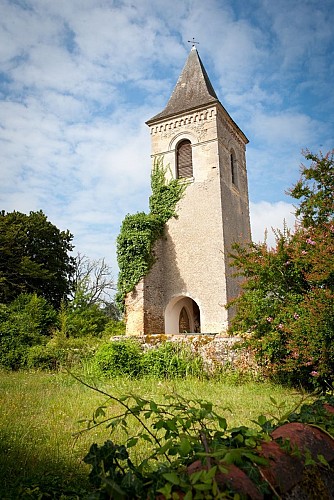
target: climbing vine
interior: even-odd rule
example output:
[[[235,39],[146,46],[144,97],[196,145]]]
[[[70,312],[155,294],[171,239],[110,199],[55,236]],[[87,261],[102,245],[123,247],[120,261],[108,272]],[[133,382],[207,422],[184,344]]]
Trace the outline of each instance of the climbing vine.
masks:
[[[155,260],[153,252],[154,243],[162,236],[165,223],[172,217],[177,217],[176,208],[176,204],[182,197],[186,188],[187,184],[183,181],[176,179],[167,180],[166,176],[169,166],[164,167],[163,162],[163,157],[157,157],[154,162],[151,178],[151,187],[152,193],[149,200],[150,213],[141,212],[134,214],[128,214],[123,221],[119,235],[117,239],[117,258],[120,271],[118,279],[118,292],[116,298],[118,304],[121,310],[124,310],[124,302],[126,294],[133,290],[143,276],[147,275]]]

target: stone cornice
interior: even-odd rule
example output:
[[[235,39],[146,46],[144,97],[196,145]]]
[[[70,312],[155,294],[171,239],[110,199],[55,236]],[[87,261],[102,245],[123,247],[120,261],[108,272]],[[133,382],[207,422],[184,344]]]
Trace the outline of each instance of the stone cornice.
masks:
[[[150,125],[150,129],[151,135],[160,134],[165,138],[169,138],[176,134],[181,128],[185,127],[197,136],[198,141],[200,141],[205,137],[207,130],[206,132],[205,124],[212,120],[216,116],[217,110],[215,105],[213,107],[198,109],[190,113],[186,113],[166,119],[161,122]]]
[[[146,123],[149,125],[151,135],[160,134],[165,138],[169,138],[185,126],[197,136],[199,142],[205,137],[206,133],[205,128],[205,124],[217,116],[218,119],[230,133],[234,136],[236,140],[244,146],[249,142],[247,138],[222,105],[219,102],[209,107],[207,106],[163,119],[158,120],[153,123]]]

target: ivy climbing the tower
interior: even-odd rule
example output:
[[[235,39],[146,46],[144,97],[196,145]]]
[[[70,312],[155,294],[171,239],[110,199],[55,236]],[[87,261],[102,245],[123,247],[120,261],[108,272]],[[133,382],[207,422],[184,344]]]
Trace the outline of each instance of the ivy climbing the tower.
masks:
[[[150,213],[141,212],[134,214],[128,214],[123,221],[120,232],[117,239],[117,258],[119,267],[118,288],[116,299],[121,310],[124,310],[124,303],[126,294],[132,291],[142,277],[148,274],[155,260],[153,252],[154,243],[162,237],[165,223],[172,217],[177,217],[176,209],[176,205],[182,197],[187,186],[187,183],[174,178],[167,180],[166,175],[170,165],[164,167],[163,162],[163,156],[155,158],[151,178],[151,187],[152,193],[149,200]]]

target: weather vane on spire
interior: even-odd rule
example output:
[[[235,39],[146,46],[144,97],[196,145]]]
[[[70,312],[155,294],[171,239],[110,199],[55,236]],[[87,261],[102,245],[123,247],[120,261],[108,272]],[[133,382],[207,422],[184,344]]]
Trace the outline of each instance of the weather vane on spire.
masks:
[[[188,43],[192,43],[192,46],[195,47],[195,44],[199,44],[199,42],[195,41],[195,39],[193,36],[192,40],[188,40]]]

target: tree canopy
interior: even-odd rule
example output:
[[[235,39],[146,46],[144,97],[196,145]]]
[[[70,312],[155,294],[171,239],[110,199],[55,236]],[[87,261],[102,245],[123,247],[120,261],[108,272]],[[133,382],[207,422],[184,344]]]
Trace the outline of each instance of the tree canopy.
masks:
[[[61,301],[70,291],[72,287],[72,279],[75,268],[73,258],[69,253],[73,248],[72,242],[73,236],[69,231],[61,231],[49,221],[42,211],[32,212],[28,215],[17,211],[6,214],[3,210],[0,214],[0,302],[7,303],[12,301],[22,293],[34,293],[45,298],[52,306],[59,307]]]
[[[301,222],[304,227],[313,226],[331,221],[334,215],[334,150],[324,155],[320,153],[316,155],[307,150],[304,154],[304,157],[311,162],[310,166],[301,165],[301,176],[299,180],[287,193],[300,202],[296,210],[296,215],[301,218]]]

